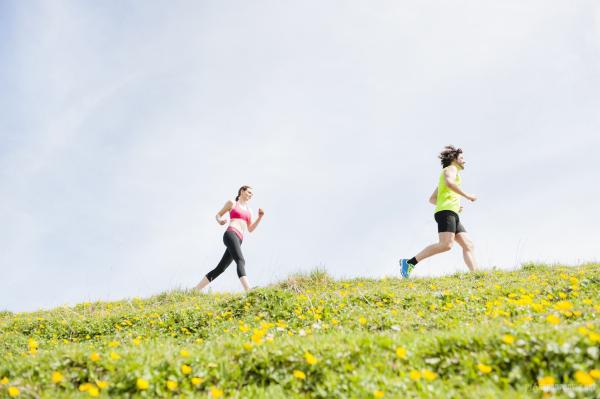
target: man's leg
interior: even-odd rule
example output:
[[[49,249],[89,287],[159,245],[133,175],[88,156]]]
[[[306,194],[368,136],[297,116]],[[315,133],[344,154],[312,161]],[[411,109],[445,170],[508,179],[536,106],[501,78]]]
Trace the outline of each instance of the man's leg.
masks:
[[[474,271],[478,269],[478,266],[474,254],[474,246],[467,233],[465,232],[461,232],[456,234],[455,241],[461,246],[463,250],[463,257],[466,264],[470,271]]]
[[[451,250],[455,237],[455,233],[449,232],[439,232],[439,242],[435,244],[430,245],[425,248],[414,257],[419,262],[427,258],[437,254]]]

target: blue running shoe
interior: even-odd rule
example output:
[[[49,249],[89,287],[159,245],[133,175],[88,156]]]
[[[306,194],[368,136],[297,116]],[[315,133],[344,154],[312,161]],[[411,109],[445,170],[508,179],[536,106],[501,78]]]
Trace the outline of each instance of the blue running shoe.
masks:
[[[401,270],[401,274],[403,278],[408,278],[410,273],[411,273],[415,266],[409,263],[408,264],[408,259],[402,259],[399,261]]]

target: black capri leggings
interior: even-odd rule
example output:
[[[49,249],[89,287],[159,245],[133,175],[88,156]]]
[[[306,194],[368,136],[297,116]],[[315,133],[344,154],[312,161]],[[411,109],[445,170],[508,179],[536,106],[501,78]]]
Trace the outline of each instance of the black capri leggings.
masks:
[[[207,279],[212,282],[215,279],[230,265],[232,261],[235,261],[237,265],[237,271],[238,277],[246,276],[245,269],[245,260],[242,253],[241,248],[242,241],[240,239],[233,231],[226,231],[223,236],[223,241],[227,249],[224,254],[218,265],[206,275]]]

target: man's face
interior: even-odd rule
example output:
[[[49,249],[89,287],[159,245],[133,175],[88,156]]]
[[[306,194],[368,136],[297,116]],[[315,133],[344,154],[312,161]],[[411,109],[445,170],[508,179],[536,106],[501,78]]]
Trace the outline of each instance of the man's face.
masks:
[[[461,152],[461,155],[460,153],[455,161],[461,168],[462,169],[464,169],[466,162],[465,162],[463,154]]]

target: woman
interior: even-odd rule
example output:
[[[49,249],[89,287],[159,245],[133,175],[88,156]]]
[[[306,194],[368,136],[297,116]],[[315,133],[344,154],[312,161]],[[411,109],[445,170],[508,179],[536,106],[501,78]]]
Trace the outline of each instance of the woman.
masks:
[[[230,217],[229,225],[222,239],[227,249],[218,265],[206,275],[196,287],[196,289],[201,290],[217,277],[234,261],[237,263],[237,273],[241,283],[246,291],[250,290],[250,286],[245,271],[245,261],[241,249],[244,231],[253,232],[260,222],[264,214],[263,210],[259,208],[258,217],[253,223],[251,211],[248,207],[248,203],[252,197],[253,194],[251,186],[243,186],[239,189],[235,202],[229,200],[217,214],[216,219],[220,225],[225,225],[228,221],[222,217],[229,211]]]

